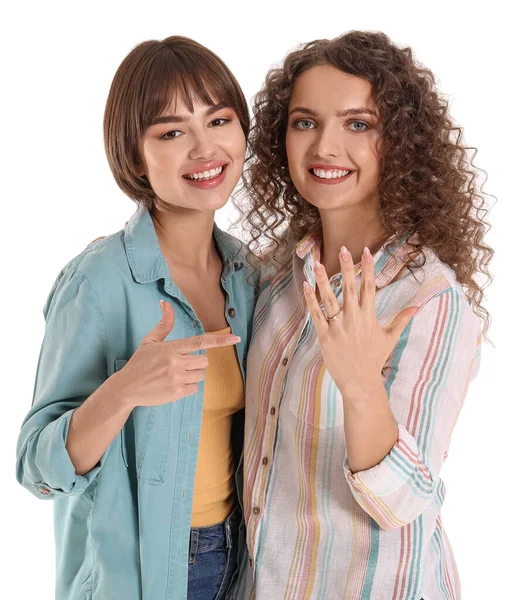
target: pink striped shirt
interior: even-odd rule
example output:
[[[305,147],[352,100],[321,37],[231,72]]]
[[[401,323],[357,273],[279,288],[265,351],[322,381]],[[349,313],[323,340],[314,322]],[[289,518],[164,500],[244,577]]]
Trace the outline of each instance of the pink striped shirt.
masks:
[[[315,287],[313,263],[320,259],[318,234],[309,234],[297,245],[289,244],[289,269],[263,288],[256,309],[247,369],[245,463],[245,507],[249,561],[244,561],[235,597],[263,600],[348,599],[385,600],[460,599],[460,583],[453,556],[440,516],[446,488],[439,474],[448,450],[450,438],[469,385],[479,367],[481,327],[452,270],[427,249],[425,266],[409,271],[405,264],[408,245],[398,241],[390,254],[381,249],[374,257],[377,289],[376,308],[380,323],[387,326],[402,309],[415,304],[423,308],[407,327],[383,369],[382,376],[399,429],[399,440],[378,466],[352,474],[346,453],[342,398],[324,364],[315,331],[303,297],[302,286],[305,278]],[[342,305],[341,274],[330,279],[334,291]]]

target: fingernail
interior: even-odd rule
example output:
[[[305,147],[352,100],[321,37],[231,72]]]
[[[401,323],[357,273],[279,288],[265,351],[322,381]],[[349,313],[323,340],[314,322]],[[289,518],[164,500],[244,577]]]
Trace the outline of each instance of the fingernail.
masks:
[[[241,338],[235,335],[229,335],[226,337],[226,341],[228,342],[232,342],[236,343],[241,341]]]
[[[344,246],[342,246],[341,251],[341,257],[345,262],[349,262],[351,258],[351,255],[347,248]]]
[[[372,256],[367,246],[364,249],[362,260],[365,260],[367,263],[371,258],[372,260]]]
[[[315,270],[318,275],[321,275],[323,272],[323,267],[319,261],[315,261]]]
[[[307,294],[311,294],[312,292],[312,288],[310,284],[306,281],[305,281],[303,285],[304,292]]]
[[[160,300],[160,306],[163,313],[164,308],[164,304],[165,304],[163,300]]]

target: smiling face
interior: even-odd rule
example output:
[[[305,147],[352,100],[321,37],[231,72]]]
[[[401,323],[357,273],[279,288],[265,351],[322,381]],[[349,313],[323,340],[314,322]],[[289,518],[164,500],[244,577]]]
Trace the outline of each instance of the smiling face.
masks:
[[[290,176],[297,190],[305,200],[321,210],[342,209],[364,203],[373,203],[377,206],[377,188],[379,176],[379,161],[376,150],[379,134],[379,119],[372,98],[372,88],[369,82],[361,78],[345,73],[330,65],[311,67],[297,78],[289,105],[286,138],[286,148]]]
[[[172,207],[201,211],[214,211],[224,206],[238,182],[243,169],[246,147],[246,139],[237,115],[232,108],[222,105],[205,105],[195,102],[192,113],[180,94],[162,114],[154,120],[144,133],[140,147],[141,164],[138,170],[140,175],[145,175],[158,199]]]

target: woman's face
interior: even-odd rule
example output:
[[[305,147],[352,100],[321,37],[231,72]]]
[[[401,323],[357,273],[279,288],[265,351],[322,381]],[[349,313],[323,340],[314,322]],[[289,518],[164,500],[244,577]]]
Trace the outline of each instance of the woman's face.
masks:
[[[140,166],[141,174],[146,176],[157,197],[165,203],[178,208],[202,211],[215,211],[225,205],[240,178],[245,160],[246,140],[239,120],[234,110],[226,106],[194,104],[194,112],[190,111],[184,101],[178,96],[178,103],[174,103],[147,128],[142,139],[140,151],[142,162]]]
[[[290,176],[295,186],[304,199],[321,210],[332,210],[345,208],[363,203],[377,203],[377,187],[379,175],[379,162],[376,150],[379,133],[379,119],[372,98],[371,83],[361,78],[347,74],[330,65],[312,67],[297,77],[289,105],[286,147]]]

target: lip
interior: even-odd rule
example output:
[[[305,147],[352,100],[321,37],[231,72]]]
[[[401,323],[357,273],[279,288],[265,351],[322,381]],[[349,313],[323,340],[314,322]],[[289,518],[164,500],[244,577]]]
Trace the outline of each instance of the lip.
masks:
[[[336,165],[317,164],[313,164],[308,166],[307,171],[313,180],[314,181],[321,184],[334,185],[342,183],[346,181],[354,174],[355,170],[350,170],[350,173],[342,177],[338,177],[333,179],[329,179],[321,178],[317,176],[311,171],[312,169],[333,170],[341,170],[339,171],[349,170],[348,168]]]
[[[198,180],[188,179],[182,176],[182,178],[187,184],[200,189],[213,189],[217,187],[222,183],[225,178],[227,170],[228,163],[221,161],[222,162],[214,161],[213,166],[202,169],[200,168],[191,172],[186,174],[196,173],[211,169],[216,168],[223,166],[222,172],[217,176],[211,179],[205,180]],[[210,163],[204,163],[207,164],[212,164]]]

